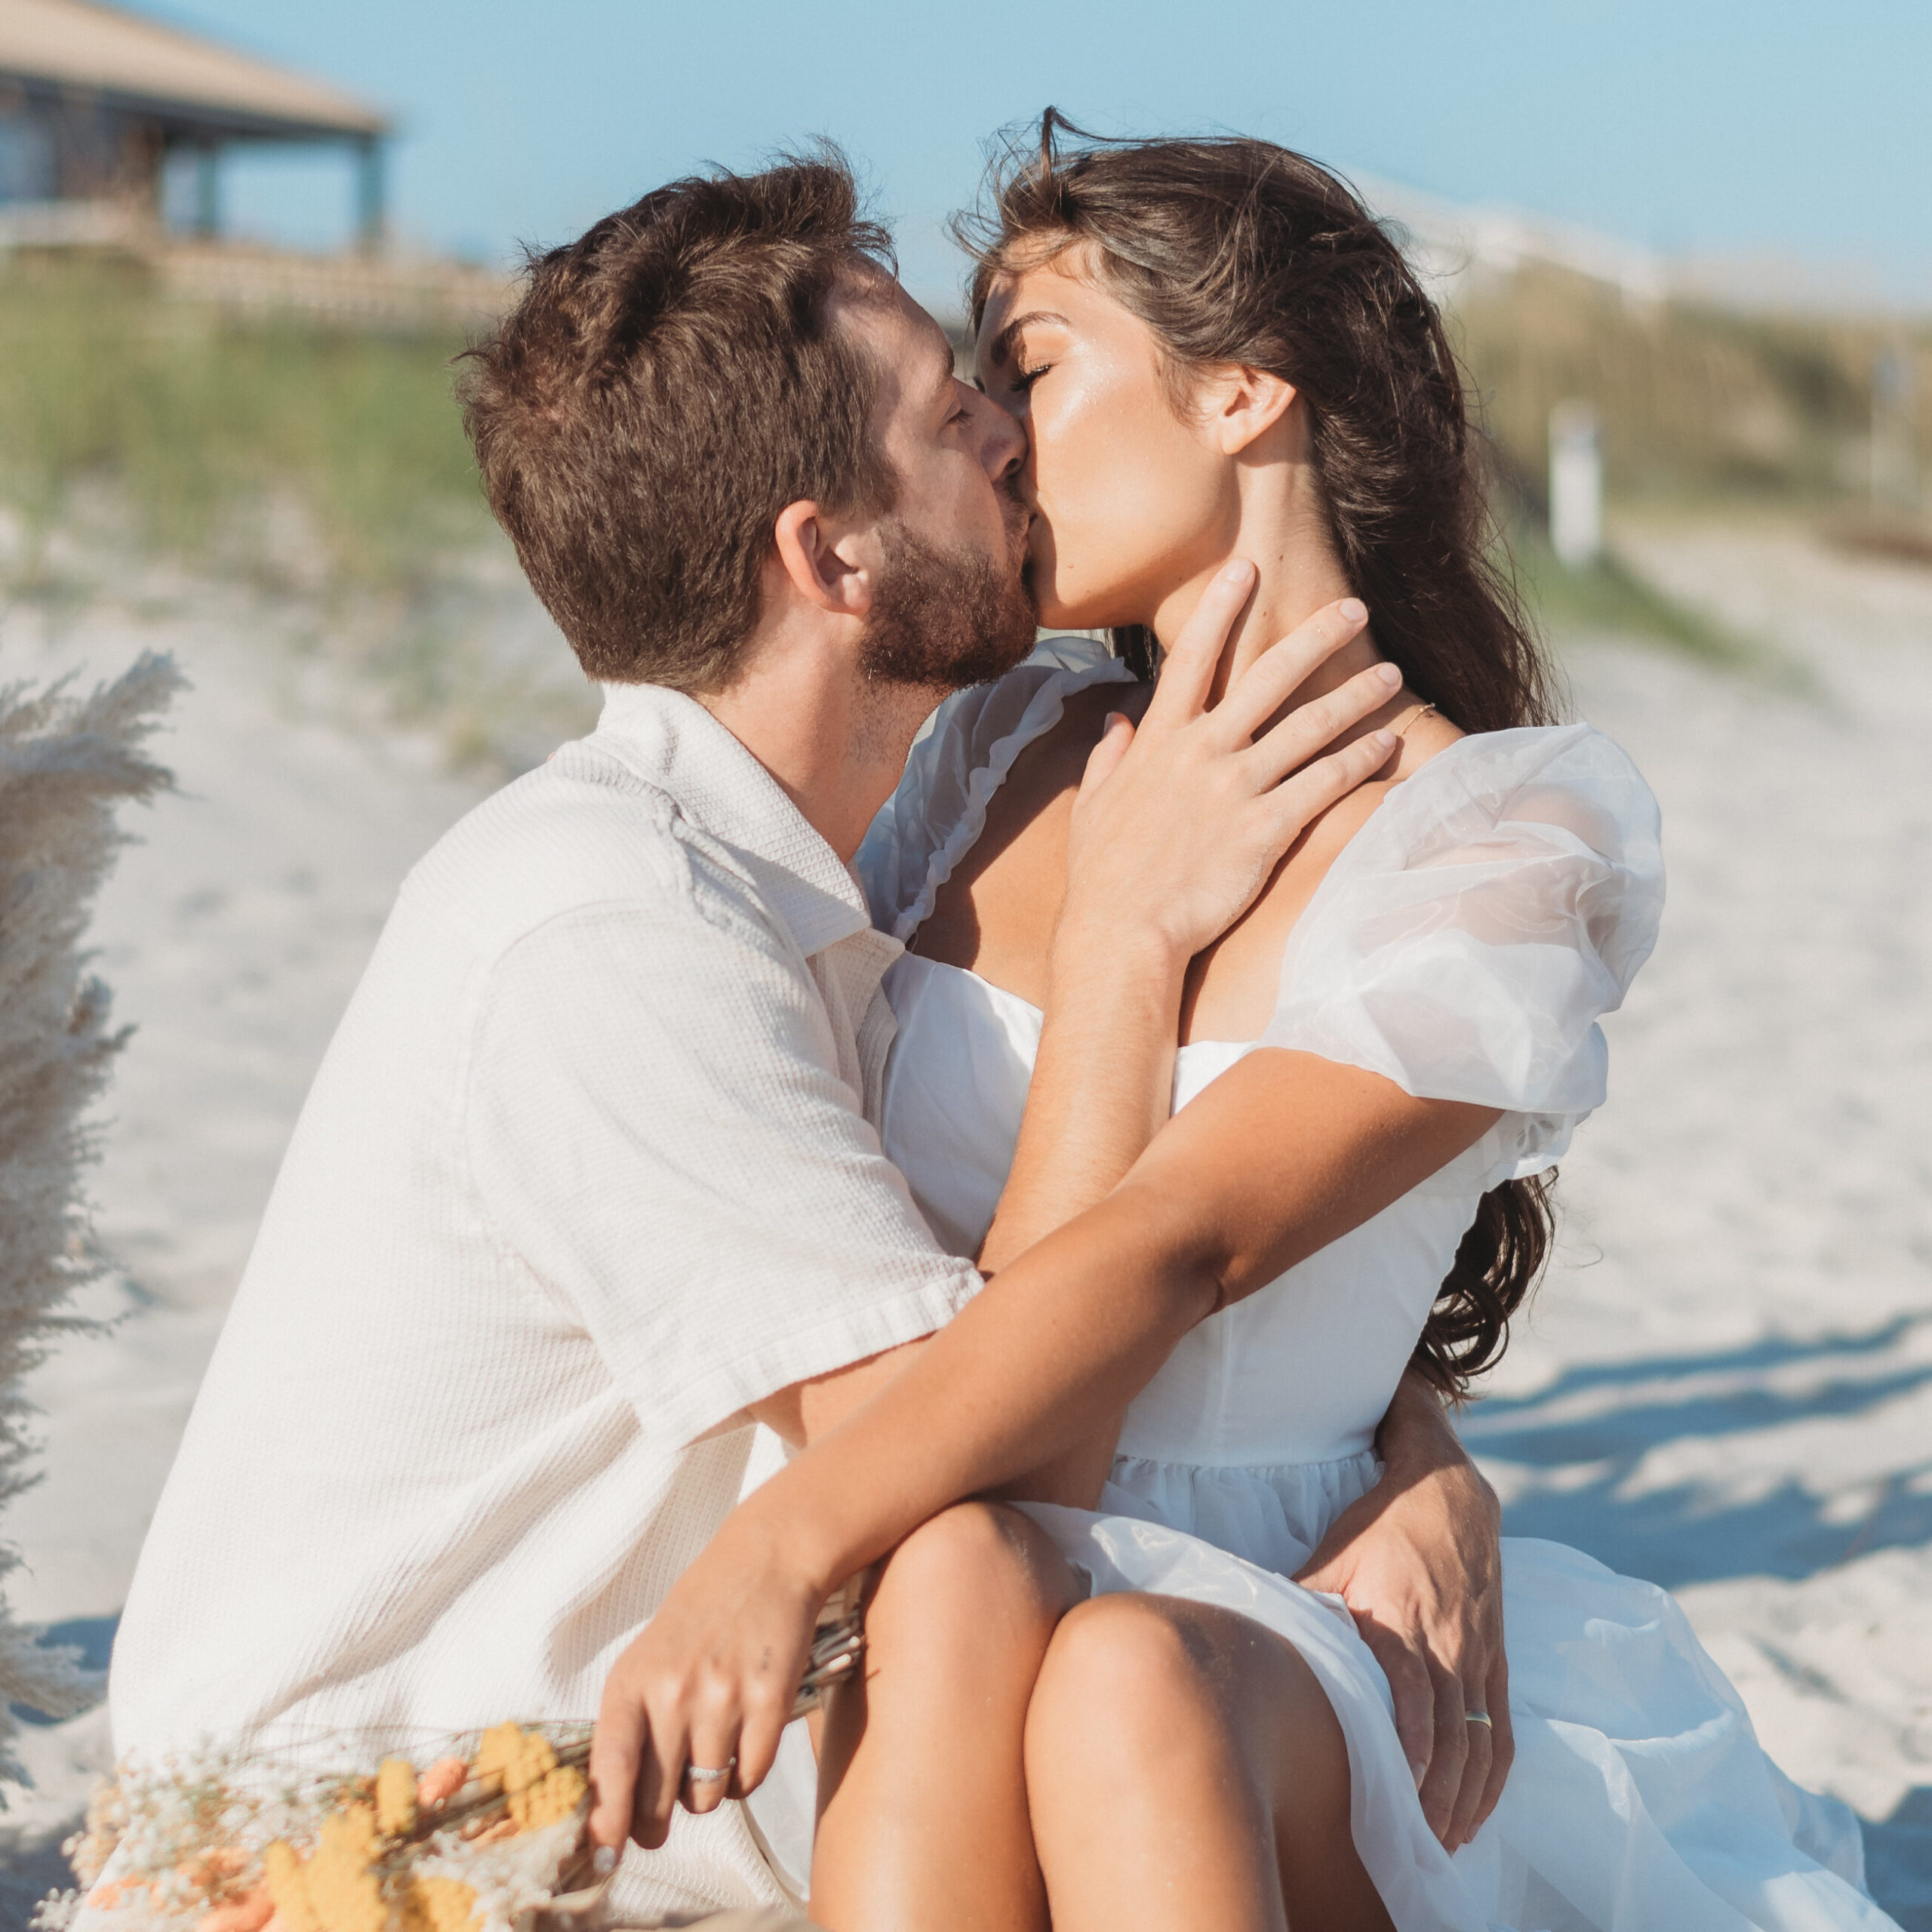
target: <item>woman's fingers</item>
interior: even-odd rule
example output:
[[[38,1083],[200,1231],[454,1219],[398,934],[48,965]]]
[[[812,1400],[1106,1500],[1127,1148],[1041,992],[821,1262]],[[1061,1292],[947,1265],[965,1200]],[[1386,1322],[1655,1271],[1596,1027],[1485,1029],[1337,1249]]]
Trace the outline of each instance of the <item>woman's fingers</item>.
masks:
[[[660,1848],[666,1839],[683,1786],[685,1767],[688,1758],[688,1733],[686,1725],[668,1710],[651,1724],[650,1737],[642,1758],[631,1835],[647,1849]]]
[[[1314,819],[1370,779],[1387,764],[1399,745],[1400,739],[1390,731],[1367,733],[1337,752],[1314,760],[1266,794],[1267,802],[1277,815],[1278,839],[1284,850]]]
[[[731,1795],[738,1761],[738,1701],[730,1684],[718,1681],[705,1687],[703,1706],[690,1727],[690,1753],[678,1769],[678,1798],[688,1812],[714,1812]]]
[[[1078,795],[1081,799],[1090,796],[1100,788],[1119,765],[1133,743],[1136,730],[1124,713],[1110,712],[1106,718],[1103,734],[1089,755]]]
[[[1393,665],[1378,664],[1356,674],[1333,691],[1297,708],[1263,736],[1247,755],[1254,780],[1259,789],[1272,786],[1312,759],[1336,739],[1384,706],[1401,688],[1401,675]]]
[[[768,1674],[752,1681],[745,1687],[743,1715],[737,1747],[737,1764],[731,1795],[742,1796],[755,1789],[769,1774],[776,1758],[785,1727],[792,1717],[794,1692],[781,1689],[778,1680]]]
[[[1251,596],[1257,574],[1253,565],[1237,558],[1223,568],[1211,580],[1195,611],[1164,654],[1158,680],[1143,720],[1161,727],[1185,724],[1204,711],[1216,668],[1235,620]]]
[[[1324,606],[1260,655],[1230,687],[1214,712],[1215,728],[1226,744],[1233,746],[1257,734],[1315,670],[1359,634],[1368,620],[1366,606],[1349,597]]]
[[[589,1767],[594,1798],[589,1834],[596,1846],[620,1850],[631,1835],[641,1762],[647,1742],[645,1717],[641,1700],[631,1695],[622,1660],[606,1683],[593,1739]]]

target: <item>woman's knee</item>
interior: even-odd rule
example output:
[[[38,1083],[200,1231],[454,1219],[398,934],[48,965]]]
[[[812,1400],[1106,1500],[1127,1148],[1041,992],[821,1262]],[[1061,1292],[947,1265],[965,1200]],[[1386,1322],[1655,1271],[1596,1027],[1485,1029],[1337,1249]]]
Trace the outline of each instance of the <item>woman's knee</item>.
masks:
[[[868,1643],[878,1661],[881,1652],[906,1647],[929,1658],[937,1653],[984,1654],[1020,1650],[1037,1657],[1077,1594],[1074,1574],[1041,1530],[1020,1512],[998,1504],[968,1503],[945,1510],[909,1535],[888,1557],[867,1611]]]
[[[1258,1771],[1284,1734],[1329,1716],[1319,1688],[1303,1660],[1272,1632],[1233,1612],[1152,1595],[1121,1592],[1081,1604],[1061,1621],[1051,1640],[1037,1681],[1028,1725],[1029,1762],[1080,1767],[1084,1776],[1148,1758],[1241,1762]]]
[[[1056,1754],[1070,1750],[1085,1757],[1113,1758],[1162,1740],[1173,1744],[1181,1730],[1198,1733],[1224,1724],[1232,1685],[1224,1644],[1217,1632],[1180,1604],[1151,1596],[1119,1593],[1078,1605],[1062,1620],[1054,1634],[1036,1684],[1029,1724],[1029,1752],[1037,1733],[1040,1745]]]

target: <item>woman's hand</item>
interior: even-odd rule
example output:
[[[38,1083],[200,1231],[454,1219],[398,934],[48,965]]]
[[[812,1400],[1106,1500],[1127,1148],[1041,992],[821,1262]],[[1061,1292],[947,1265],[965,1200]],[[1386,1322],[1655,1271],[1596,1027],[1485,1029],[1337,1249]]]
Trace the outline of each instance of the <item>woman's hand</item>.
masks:
[[[817,1614],[829,1591],[755,1512],[740,1506],[679,1578],[648,1625],[619,1657],[605,1683],[589,1764],[595,1798],[589,1833],[601,1851],[620,1852],[627,1837],[651,1849],[663,1845],[677,1803],[699,1814],[756,1788],[769,1771],[806,1664]],[[705,1780],[688,1777],[693,1766],[729,1774]]]
[[[1383,768],[1399,741],[1389,731],[1370,733],[1325,757],[1322,748],[1392,698],[1402,681],[1394,666],[1377,664],[1263,729],[1291,694],[1367,623],[1366,608],[1352,598],[1324,607],[1255,660],[1211,711],[1207,700],[1228,634],[1253,588],[1253,566],[1237,561],[1220,572],[1165,658],[1158,683],[1138,729],[1118,717],[1093,752],[1072,813],[1067,895],[1060,933],[1101,940],[1112,956],[1144,933],[1182,965],[1231,926],[1251,905],[1290,847],[1314,819]]]
[[[1499,1800],[1514,1756],[1503,1626],[1500,1509],[1494,1493],[1462,1449],[1432,1390],[1411,1374],[1392,1404],[1380,1441],[1386,1463],[1383,1478],[1340,1515],[1296,1581],[1342,1597],[1392,1686],[1398,1731],[1431,1828],[1451,1851],[1472,1838]],[[1486,1712],[1490,1726],[1467,1721],[1470,1711]]]

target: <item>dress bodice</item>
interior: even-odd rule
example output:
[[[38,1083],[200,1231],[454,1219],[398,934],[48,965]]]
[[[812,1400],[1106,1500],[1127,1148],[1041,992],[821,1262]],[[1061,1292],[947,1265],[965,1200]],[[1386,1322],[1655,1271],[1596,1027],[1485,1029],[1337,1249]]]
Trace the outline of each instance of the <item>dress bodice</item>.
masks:
[[[1367,1223],[1309,1257],[1265,1289],[1202,1322],[1185,1337],[1128,1412],[1118,1447],[1124,1457],[1198,1466],[1253,1466],[1333,1461],[1367,1450],[1494,1161],[1486,1143]],[[883,1143],[940,1240],[955,1253],[973,1255],[990,1224],[1012,1158],[1042,1023],[1038,1010],[970,972],[908,954],[891,968],[884,986],[900,1025],[885,1081]],[[1177,1055],[1173,1105],[1178,1112],[1259,1043],[1201,1042],[1183,1047]]]
[[[1411,1094],[1497,1109],[1500,1119],[1475,1146],[1382,1212],[1187,1335],[1133,1405],[1124,1423],[1107,1507],[1192,1531],[1284,1572],[1297,1567],[1337,1509],[1374,1479],[1373,1435],[1485,1190],[1548,1168],[1604,1094],[1607,1056],[1598,1017],[1617,1004],[1654,942],[1663,891],[1655,801],[1625,754],[1586,725],[1512,731],[1460,739],[1390,791],[1333,863],[1288,937],[1275,1010],[1260,1040],[1186,1044],[1177,1056],[1173,1106],[1180,1109],[1256,1047],[1282,1046],[1380,1073]],[[937,1235],[955,1253],[974,1254],[992,1220],[1013,1155],[1043,1021],[1037,1009],[971,973],[907,953],[883,982],[898,1025],[884,1081],[881,1136]],[[1006,678],[955,696],[940,708],[857,858],[876,924],[906,941],[930,914],[937,892],[983,829],[989,802],[1022,750],[1057,724],[1072,691],[1128,675],[1094,644],[1056,638]]]

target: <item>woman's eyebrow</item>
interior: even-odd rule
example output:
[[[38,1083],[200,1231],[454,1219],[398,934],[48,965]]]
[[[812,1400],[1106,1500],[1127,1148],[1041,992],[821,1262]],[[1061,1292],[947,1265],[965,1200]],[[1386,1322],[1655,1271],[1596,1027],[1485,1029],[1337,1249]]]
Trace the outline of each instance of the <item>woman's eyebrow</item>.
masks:
[[[997,368],[1002,366],[1011,355],[1014,340],[1026,327],[1032,323],[1048,323],[1069,326],[1064,315],[1055,312],[1035,310],[1026,312],[1008,322],[994,339],[986,354],[989,365]]]

